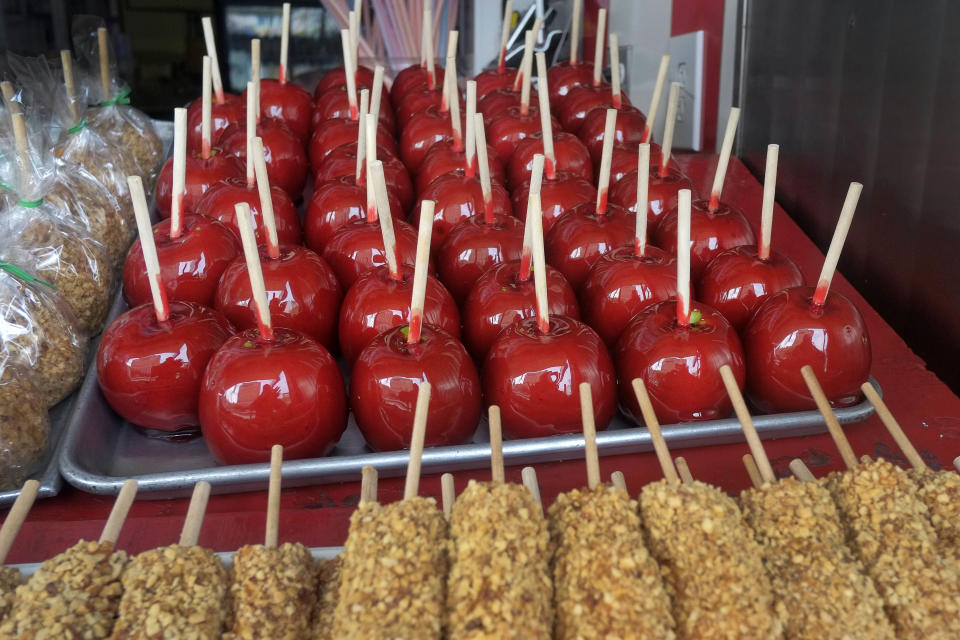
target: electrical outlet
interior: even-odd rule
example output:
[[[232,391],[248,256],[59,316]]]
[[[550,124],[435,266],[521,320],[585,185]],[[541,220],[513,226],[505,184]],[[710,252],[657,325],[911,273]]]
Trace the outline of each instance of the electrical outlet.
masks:
[[[704,44],[705,32],[701,30],[676,36],[670,37],[670,67],[668,75],[668,83],[677,82],[681,84],[678,108],[678,114],[673,143],[675,148],[700,151],[702,147],[703,85],[704,56],[705,50]],[[665,99],[668,92],[665,87],[663,113],[666,114]]]

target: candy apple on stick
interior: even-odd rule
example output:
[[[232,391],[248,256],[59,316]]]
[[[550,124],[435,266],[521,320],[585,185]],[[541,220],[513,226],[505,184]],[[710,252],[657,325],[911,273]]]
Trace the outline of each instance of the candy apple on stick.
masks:
[[[742,388],[745,377],[743,351],[735,330],[719,312],[704,305],[691,302],[689,241],[691,208],[691,192],[685,189],[680,191],[677,262],[677,299],[658,303],[648,307],[629,323],[619,339],[614,354],[620,380],[642,379],[648,391],[659,420],[668,423],[723,418],[731,412],[731,404],[719,372],[720,366],[729,365],[738,384]],[[620,392],[621,406],[639,422],[642,416],[636,397],[628,385],[622,385]]]
[[[594,331],[580,321],[567,317],[550,315],[541,223],[542,217],[537,210],[539,196],[534,192],[530,197],[532,210],[528,215],[532,235],[533,275],[536,299],[536,316],[515,322],[501,332],[490,348],[483,367],[483,384],[486,403],[500,406],[503,432],[513,438],[537,437],[580,431],[580,405],[577,390],[580,383],[587,382],[592,386],[596,423],[600,429],[606,428],[616,409],[616,375],[607,349]]]
[[[429,201],[425,201],[420,223],[416,265],[409,307],[409,322],[383,332],[372,340],[361,352],[354,365],[351,378],[350,400],[355,419],[368,444],[375,450],[395,450],[410,446],[411,433],[407,430],[417,408],[416,397],[420,386],[427,382],[432,388],[425,442],[428,446],[460,444],[468,440],[478,425],[481,409],[481,388],[476,368],[466,350],[457,339],[444,330],[424,322],[432,220]]]
[[[647,243],[647,189],[650,151],[648,143],[640,143],[638,164],[641,168],[637,199],[641,213],[635,216],[636,227],[633,245],[618,247],[601,257],[593,267],[581,290],[586,322],[594,329],[611,349],[615,346],[618,338],[633,317],[652,304],[677,298],[676,269],[673,256]]]
[[[220,71],[212,24],[210,17],[203,17],[202,22],[207,54],[211,61],[211,68],[214,99],[211,105],[209,118],[210,126],[210,139],[213,144],[217,144],[222,133],[232,124],[244,123],[245,117],[245,101],[238,96],[224,92]],[[188,109],[188,145],[191,152],[202,150],[203,134],[203,104],[202,99],[192,101]]]
[[[729,204],[719,201],[735,136],[740,110],[733,106],[730,113],[709,201],[697,200],[693,202],[691,237],[691,272],[694,280],[698,280],[709,262],[720,253],[737,246],[756,244],[756,237],[749,222],[741,211]],[[655,227],[654,241],[666,251],[672,252],[676,251],[678,214],[676,210],[670,210]]]
[[[660,146],[652,142],[652,130],[655,124],[659,109],[663,88],[669,68],[670,56],[665,54],[661,57],[661,61],[656,81],[641,140],[650,144],[650,156],[652,164],[659,164],[662,159],[662,151]],[[637,153],[633,144],[614,146],[611,167],[611,180],[615,184],[630,172],[636,169]]]
[[[394,80],[390,93],[391,100],[396,107],[402,98],[407,94],[421,86],[434,90],[443,83],[443,68],[435,68],[433,44],[434,40],[432,31],[433,23],[431,3],[424,3],[421,37],[421,59],[419,64],[410,66],[398,72]]]
[[[561,99],[567,95],[573,87],[592,82],[593,74],[592,66],[580,60],[580,46],[582,11],[582,0],[573,0],[572,19],[570,33],[570,56],[568,61],[555,64],[550,68],[548,77],[550,88],[549,94],[550,102],[554,109],[558,108]]]
[[[748,367],[748,396],[759,409],[766,412],[794,411],[812,408],[815,404],[800,372],[804,366],[810,366],[820,382],[827,397],[834,406],[848,406],[858,402],[860,395],[860,386],[868,380],[871,363],[871,349],[869,335],[861,314],[849,299],[838,293],[829,291],[862,188],[861,184],[855,182],[850,185],[843,208],[816,287],[799,286],[783,290],[770,296],[758,308],[742,334]]]
[[[546,237],[546,252],[549,263],[562,272],[577,291],[585,281],[595,262],[604,254],[619,246],[632,243],[635,224],[629,212],[608,202],[609,171],[613,140],[612,133],[616,125],[617,109],[607,109],[606,131],[609,135],[603,152],[596,204],[587,203],[576,206],[558,219]]]
[[[352,364],[363,349],[376,337],[387,330],[411,322],[411,296],[416,278],[410,263],[398,264],[392,216],[388,215],[388,205],[385,201],[386,191],[382,182],[382,168],[376,163],[371,171],[379,209],[383,214],[380,219],[386,265],[374,267],[363,274],[350,286],[339,313],[340,340],[341,351],[347,363]],[[456,338],[460,333],[460,319],[456,304],[450,294],[435,277],[428,275],[425,282],[423,313],[427,323],[443,330]],[[426,200],[422,205],[428,209],[434,204]]]
[[[485,124],[489,127],[493,119],[509,107],[520,106],[523,88],[522,84],[525,71],[532,62],[533,49],[525,46],[518,69],[514,74],[511,85],[490,91],[478,99],[478,112],[484,113]],[[533,34],[534,42],[536,41],[536,34],[540,33],[542,25],[542,19],[536,18],[530,30]],[[531,93],[535,93],[531,87]]]
[[[447,109],[448,101],[453,99],[453,95],[448,95],[448,81],[446,77],[441,78],[437,77],[435,86],[422,83],[413,88],[396,102],[394,102],[396,117],[402,130],[406,128],[412,116],[431,106],[439,107],[445,113]],[[458,36],[454,35],[457,31],[449,31],[448,36],[447,51],[444,59],[455,57],[457,45]],[[432,42],[430,56],[432,61]],[[449,74],[449,67],[445,72]]]
[[[152,304],[147,303],[137,306],[118,317],[104,331],[97,353],[98,382],[110,406],[123,418],[140,427],[168,432],[179,432],[199,427],[198,396],[203,373],[209,359],[233,333],[230,323],[218,312],[196,303],[168,301],[141,179],[132,175],[128,180],[141,241],[141,247]]]
[[[790,287],[803,286],[804,280],[801,271],[789,257],[771,250],[771,234],[773,217],[778,154],[779,146],[771,143],[768,148],[761,214],[761,237],[759,246],[745,245],[724,251],[711,260],[697,284],[698,297],[705,303],[721,312],[739,332],[743,329],[761,303],[774,293]]]
[[[261,80],[259,88],[260,113],[264,117],[277,119],[282,122],[303,142],[307,140],[310,133],[313,102],[311,94],[301,87],[288,81],[288,58],[290,27],[290,3],[282,3],[282,24],[280,50],[279,76],[277,80]]]
[[[502,24],[499,54],[497,67],[481,71],[474,79],[477,84],[477,96],[482,97],[495,90],[512,86],[514,79],[514,74],[506,66],[507,46],[513,13],[513,0],[506,0]]]
[[[360,26],[359,15],[363,10],[359,5],[355,5],[354,10],[348,13],[348,26],[351,37],[351,50],[354,63],[352,71],[357,87],[363,84],[372,89],[376,86],[373,82],[375,71],[358,64],[359,56]],[[346,81],[347,71],[347,65],[345,64],[325,73],[315,88],[314,97],[318,98],[330,90],[343,87]],[[382,89],[389,91],[381,76],[380,81]]]
[[[274,325],[290,329],[308,335],[328,349],[332,349],[336,344],[336,317],[342,297],[342,291],[332,270],[320,256],[306,247],[279,243],[272,207],[262,141],[255,137],[253,152],[258,190],[263,209],[262,218],[266,233],[265,246],[260,247],[260,260],[267,298]],[[243,329],[256,328],[257,317],[245,261],[239,256],[224,272],[216,294],[215,305],[233,324]]]
[[[250,281],[258,328],[247,329],[227,340],[210,360],[203,378],[199,398],[199,413],[202,433],[215,459],[221,464],[241,464],[268,461],[273,444],[281,444],[290,459],[322,456],[329,452],[345,430],[347,418],[346,393],[339,367],[326,349],[311,338],[294,330],[273,326],[259,259],[259,254],[246,203],[239,203],[236,210]]]

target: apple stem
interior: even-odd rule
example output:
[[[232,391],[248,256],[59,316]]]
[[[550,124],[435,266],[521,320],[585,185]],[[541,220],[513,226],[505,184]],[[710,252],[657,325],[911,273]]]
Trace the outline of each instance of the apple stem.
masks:
[[[812,303],[816,307],[822,307],[825,303],[849,229],[851,225],[858,201],[862,191],[863,185],[857,182],[852,182],[849,187],[838,222],[819,277]]]
[[[407,338],[408,344],[414,344],[419,342],[421,337],[426,289],[429,265],[430,251],[436,201],[424,200],[421,204],[413,287],[412,291],[410,321]]]
[[[436,88],[436,73],[434,55],[432,25],[433,21],[432,14],[432,2],[424,2],[424,14],[422,32],[422,42],[423,54],[426,64],[428,89],[433,90]]]
[[[478,166],[481,186],[484,203],[484,219],[487,224],[493,224],[495,220],[494,217],[492,191],[492,181],[489,168],[489,162],[485,134],[485,128],[482,114],[474,114],[474,120],[475,140],[478,159]]]
[[[202,82],[201,125],[201,157],[205,160],[210,157],[212,146],[211,137],[212,139],[211,123],[212,119],[211,72],[211,60],[209,56],[203,56]]]
[[[768,260],[770,256],[773,219],[778,163],[779,144],[769,144],[767,152],[761,214],[761,238],[758,250],[758,256],[760,260]]]
[[[510,32],[511,21],[513,12],[513,0],[508,0],[505,4],[504,12],[501,31],[500,46],[500,52],[497,70],[499,74],[504,74],[506,67],[506,63],[507,45]]]
[[[544,157],[540,154],[536,154],[533,161],[525,222],[520,268],[518,275],[520,282],[529,280],[531,271],[533,247],[533,232],[531,220],[534,216],[538,215],[537,204],[529,197],[535,194],[539,197],[541,191],[544,165]]]
[[[282,24],[280,50],[280,55],[279,72],[278,77],[280,84],[286,84],[287,80],[288,53],[289,47],[290,25],[290,16],[291,6],[289,2],[282,3]]]
[[[462,120],[461,122],[459,91],[457,82],[456,61],[454,57],[448,57],[446,61],[446,72],[445,81],[447,85],[447,96],[449,100],[449,108],[451,119],[451,126],[453,145],[454,151],[461,152],[464,150],[463,139]]]
[[[599,177],[598,178],[598,192],[596,208],[596,216],[601,217],[606,215],[608,206],[608,191],[611,171],[613,147],[616,135],[616,123],[618,111],[614,107],[606,110],[606,116]]]
[[[263,275],[256,238],[251,219],[251,211],[248,203],[242,202],[235,205],[235,214],[241,237],[257,319],[260,339],[265,342],[272,342],[274,338],[269,307],[266,294]]]
[[[736,107],[731,107],[715,175],[709,202],[709,211],[714,212],[719,208],[720,198],[737,129],[740,112],[740,109]]]
[[[581,382],[579,386],[579,390],[582,424],[585,443],[585,459],[587,472],[588,488],[592,490],[597,488],[601,483],[601,478],[599,466],[599,457],[596,439],[596,430],[594,408],[592,396],[592,386],[587,382]]]
[[[218,104],[222,104],[226,101],[220,71],[211,17],[205,16],[201,19],[204,36],[207,55],[211,60],[212,80],[214,92]]]
[[[246,138],[246,179],[248,187],[252,188],[255,183],[255,177],[252,144],[255,136],[256,138],[255,93],[254,83],[252,81],[247,83]]]
[[[651,142],[652,130],[655,124],[661,99],[662,93],[669,67],[670,55],[665,53],[661,58],[656,81],[642,137],[642,142]]]
[[[261,41],[257,38],[251,39],[251,79],[254,86],[256,123],[259,123],[261,119],[260,106],[260,91],[261,69]]]
[[[554,146],[549,98],[548,74],[545,56],[544,52],[537,52],[538,78],[538,88],[539,112],[541,123],[543,147],[545,159],[545,170],[547,178],[551,180],[555,179],[556,165],[556,158]]]
[[[368,182],[374,189],[384,247],[384,254],[391,279],[399,282],[402,278],[399,266],[396,239],[383,170],[382,161],[374,161],[369,167],[370,173]]]
[[[476,91],[477,85],[476,81],[471,80],[466,82],[466,90],[467,96],[465,126],[464,152],[465,162],[464,170],[467,177],[473,177],[476,173],[477,168],[475,158],[477,154],[476,131]]]
[[[280,251],[272,197],[265,159],[264,148],[262,138],[256,137],[253,142],[253,148],[256,178],[259,197],[261,214],[265,231],[265,243],[270,259],[280,259]]]
[[[572,11],[572,21],[570,33],[570,65],[573,66],[579,64],[579,53],[581,29],[582,0],[574,0]]]
[[[531,81],[533,57],[533,53],[537,32],[533,29],[526,31],[525,38],[525,52],[522,62],[523,72],[523,76],[521,88],[521,100],[520,111],[521,115],[525,116],[529,114],[531,89]]]
[[[541,334],[550,334],[550,323],[546,274],[545,252],[543,240],[542,217],[542,208],[539,192],[531,193],[528,205],[528,216],[531,228],[534,278],[536,302],[537,322]]]
[[[358,132],[356,156],[355,171],[355,183],[359,186],[364,185],[364,172],[366,152],[366,115],[368,111],[369,90],[363,89],[360,93],[360,101],[358,123]]]
[[[607,9],[599,9],[598,13],[594,55],[593,84],[594,87],[600,87],[602,80],[602,73],[604,50],[604,38],[607,15]]]
[[[367,203],[367,220],[371,223],[375,222],[377,218],[377,199],[371,175],[373,163],[377,161],[376,139],[378,124],[378,116],[374,113],[368,113],[363,121],[358,124],[365,127],[366,169],[365,176]]]
[[[680,326],[690,326],[691,322],[690,299],[690,235],[692,206],[690,189],[681,189],[678,193],[677,259],[677,288],[678,292],[677,315],[677,321]]]
[[[637,192],[636,226],[635,233],[635,255],[640,258],[645,256],[647,238],[648,208],[650,149],[649,143],[640,143],[638,157]]]
[[[611,80],[612,102],[614,108],[618,110],[622,108],[619,49],[619,41],[618,34],[614,33],[609,33],[609,40],[611,67]]]
[[[358,120],[359,114],[359,110],[357,102],[356,85],[356,67],[353,59],[350,33],[348,29],[341,29],[341,43],[344,60],[346,86],[350,115],[350,120]]]
[[[173,163],[171,217],[170,237],[174,239],[179,238],[182,233],[184,216],[183,205],[183,198],[186,190],[185,181],[186,166],[187,126],[186,120],[187,116],[185,108],[174,108],[174,138]]]
[[[659,177],[664,178],[669,175],[669,165],[678,110],[680,84],[675,82],[671,84],[669,95],[663,142],[661,149],[661,162],[658,171]]]
[[[146,198],[140,176],[128,176],[127,180],[129,187],[142,251],[155,311],[156,318],[159,324],[167,321],[169,317],[169,306],[165,287],[161,277],[159,261]]]
[[[410,500],[418,495],[424,444],[431,393],[431,383],[423,379],[419,385],[411,438],[409,460],[405,481],[403,500]]]

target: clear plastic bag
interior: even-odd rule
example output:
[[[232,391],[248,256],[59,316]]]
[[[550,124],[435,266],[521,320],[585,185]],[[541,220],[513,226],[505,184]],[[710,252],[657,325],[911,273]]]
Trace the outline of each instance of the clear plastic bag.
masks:
[[[38,469],[46,453],[49,444],[50,422],[49,414],[35,394],[24,389],[8,385],[0,387],[0,490],[11,490],[19,488],[28,477]]]
[[[119,202],[124,216],[135,230],[135,223],[127,179],[131,175],[139,175],[140,169],[136,161],[129,152],[113,144],[89,126],[86,120],[79,125],[67,131],[53,150],[53,155],[62,160],[80,165],[106,187]]]

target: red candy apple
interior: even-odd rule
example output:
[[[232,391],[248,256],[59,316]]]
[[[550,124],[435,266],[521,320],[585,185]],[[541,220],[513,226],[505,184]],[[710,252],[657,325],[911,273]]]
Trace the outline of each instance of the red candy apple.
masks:
[[[437,256],[437,267],[439,276],[458,304],[463,304],[477,280],[492,267],[501,263],[520,259],[522,250],[523,223],[511,215],[496,215],[489,222],[484,215],[477,215],[463,220],[452,228],[446,235]]]
[[[418,87],[430,85],[429,74],[426,65],[413,65],[398,72],[393,82],[390,92],[390,99],[394,106],[398,105],[404,96]],[[434,79],[431,88],[442,87],[444,80],[444,69],[441,67],[435,67],[434,74]]]
[[[202,158],[199,151],[192,153],[188,151],[186,158],[185,191],[183,198],[184,211],[195,211],[197,203],[203,194],[213,186],[224,180],[231,178],[243,178],[245,170],[243,164],[234,156],[224,153],[215,147],[208,158]],[[162,167],[156,185],[155,197],[158,214],[163,218],[169,218],[171,209],[173,173],[173,159],[169,158]]]
[[[492,92],[501,89],[511,88],[515,82],[517,70],[504,67],[503,69],[495,68],[484,70],[477,74],[474,79],[477,83],[477,97],[480,99]]]
[[[271,118],[261,118],[256,127],[256,136],[263,140],[266,156],[267,167],[270,184],[283,190],[293,198],[300,198],[307,174],[307,159],[301,140],[281,121]],[[245,161],[247,136],[244,124],[234,124],[224,132],[218,144],[227,152]]]
[[[431,183],[421,195],[412,215],[412,222],[417,225],[423,200],[432,200],[436,202],[434,218],[432,247],[439,248],[449,231],[462,220],[478,215],[484,215],[486,209],[479,177],[466,177],[461,170],[440,177]],[[512,209],[509,196],[505,188],[497,183],[492,183],[491,215],[509,216]]]
[[[344,86],[327,92],[317,98],[315,102],[311,120],[312,127],[316,128],[322,123],[331,119],[344,118],[353,119],[346,87]],[[396,121],[393,110],[389,106],[386,100],[381,100],[378,119],[379,125],[392,135],[396,133]],[[356,88],[357,96],[362,89],[369,89],[369,86],[358,84]]]
[[[362,219],[345,224],[336,230],[325,245],[322,256],[334,271],[342,287],[346,290],[366,271],[386,264],[382,232],[378,222]],[[398,260],[399,264],[414,264],[416,257],[417,231],[407,223],[397,220],[394,224],[397,246]]]
[[[589,181],[593,181],[593,165],[588,151],[579,138],[566,132],[556,131],[552,133],[556,163],[554,167],[545,169],[545,181],[557,172],[579,176]],[[526,137],[519,143],[510,158],[508,169],[509,183],[513,189],[529,180],[534,155],[544,153],[542,131]]]
[[[445,140],[435,144],[430,148],[421,164],[416,177],[416,186],[418,194],[424,192],[433,181],[439,177],[450,173],[465,172],[466,159],[464,150],[457,150],[453,140]],[[506,184],[504,167],[495,154],[495,150],[488,145],[488,155],[492,180],[501,184]],[[476,161],[476,156],[474,156],[474,164]]]
[[[291,82],[282,82],[270,79],[261,79],[260,84],[260,112],[262,117],[275,119],[280,121],[290,129],[302,142],[306,141],[310,133],[313,108],[313,100],[311,94],[301,87]]]
[[[342,145],[355,143],[357,139],[358,122],[349,118],[334,118],[320,123],[314,130],[308,146],[308,154],[311,168],[317,169],[328,154]],[[385,128],[377,127],[377,146],[383,151],[397,156],[398,151],[394,139]]]
[[[585,203],[575,207],[559,218],[545,237],[547,262],[562,272],[576,291],[586,280],[590,270],[600,257],[617,247],[632,243],[635,224],[634,217],[625,210],[615,205],[608,204],[605,213],[598,213],[596,203]]]
[[[478,99],[477,108],[477,112],[483,114],[485,125],[489,127],[493,119],[505,111],[508,107],[520,107],[521,103],[521,92],[508,87],[492,91]],[[537,96],[536,92],[531,92],[531,99],[536,100]]]
[[[544,176],[541,191],[541,199],[543,226],[544,233],[548,233],[559,218],[567,212],[584,203],[594,203],[597,198],[597,192],[591,181],[575,175],[562,172],[558,172],[552,180]],[[525,221],[530,184],[526,181],[512,190],[512,207],[515,216]]]
[[[693,204],[691,238],[691,276],[696,282],[700,278],[708,263],[721,252],[738,246],[756,244],[756,237],[749,222],[741,211],[726,203],[720,203],[713,211],[706,200],[695,200]],[[672,209],[665,214],[656,225],[654,231],[654,243],[669,253],[677,253],[677,209]]]
[[[261,216],[260,197],[255,184],[250,185],[243,179],[233,178],[221,182],[210,189],[198,200],[196,208],[197,212],[222,222],[239,235],[235,214],[236,203],[245,202],[249,204],[254,221],[254,227],[259,244],[264,242],[264,231]],[[301,230],[299,216],[291,198],[285,191],[272,185],[270,190],[276,223],[279,242],[283,244],[299,244],[301,240]]]
[[[377,148],[377,159],[382,161],[388,190],[396,196],[400,203],[402,212],[407,212],[414,202],[414,191],[412,181],[405,165],[397,158],[391,155],[382,148]],[[355,177],[356,167],[356,142],[351,144],[343,145],[326,156],[316,171],[314,176],[315,184],[323,184],[344,176]]]
[[[623,103],[618,110],[614,141],[615,145],[627,146],[636,149],[637,145],[643,141],[643,136],[646,120],[644,114],[634,107]],[[598,168],[604,140],[605,116],[603,109],[597,109],[588,113],[579,129],[577,134],[587,148],[591,157]]]
[[[245,100],[233,94],[225,93],[223,102],[218,102],[215,98],[211,105],[211,143],[216,146],[223,132],[231,125],[237,124],[242,126],[245,120],[246,109]],[[189,105],[187,117],[188,129],[188,150],[194,152],[200,152],[202,148],[202,101],[199,97]]]
[[[444,104],[443,97],[441,90],[430,90],[424,87],[408,94],[399,104],[396,111],[396,119],[399,124],[399,128],[401,132],[407,127],[414,116],[429,108],[437,108],[443,111],[447,111],[443,108]],[[465,106],[461,98],[460,103],[462,113]]]
[[[631,172],[637,170],[637,151],[638,143],[626,146],[624,145],[614,146],[611,163],[611,181],[615,187],[618,182]],[[655,171],[662,161],[662,151],[659,145],[650,142],[650,148],[651,168]]]
[[[538,106],[531,105],[525,114],[522,105],[509,107],[494,117],[489,124],[489,132],[488,136],[489,144],[494,147],[501,162],[508,165],[512,155],[521,141],[525,138],[536,134],[541,131],[541,124]],[[553,130],[559,130],[560,126],[556,121],[552,121]]]
[[[436,105],[431,105],[406,120],[400,139],[400,156],[403,162],[411,173],[416,174],[431,147],[438,143],[453,139],[450,113]]]
[[[687,189],[694,190],[694,185],[688,178],[677,169],[669,168],[664,175],[659,166],[650,168],[648,204],[648,222],[651,233],[653,232],[666,213],[677,208],[677,195],[681,189]],[[609,201],[635,214],[637,213],[637,181],[638,171],[632,170],[611,186],[609,194]]]
[[[330,90],[337,89],[346,86],[345,66],[341,65],[326,72],[322,77],[315,88],[314,93],[314,98],[318,98]],[[354,75],[357,85],[372,86],[374,77],[374,70],[362,65],[358,65]],[[383,95],[389,95],[389,90],[384,82],[383,91]]]
[[[584,123],[588,114],[595,110],[599,110],[602,113],[613,106],[610,85],[603,83],[597,86],[589,85],[583,85],[572,88],[567,96],[560,101],[557,110],[558,119],[562,126],[563,130],[579,135],[580,129]],[[628,105],[629,101],[625,95],[620,95],[624,105]]]
[[[593,77],[593,65],[589,63],[569,61],[564,61],[551,66],[548,72],[549,93],[550,103],[554,110],[558,110],[563,101],[573,88],[585,85],[592,85]]]
[[[349,223],[367,218],[367,200],[366,185],[357,185],[352,176],[343,176],[336,179],[316,186],[307,208],[304,226],[305,244],[315,252],[322,253],[325,246],[336,230]],[[388,190],[391,213],[396,220],[403,220],[403,209],[393,192]]]

